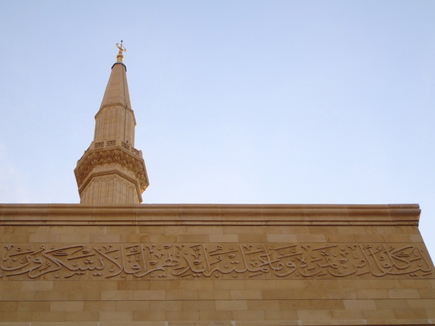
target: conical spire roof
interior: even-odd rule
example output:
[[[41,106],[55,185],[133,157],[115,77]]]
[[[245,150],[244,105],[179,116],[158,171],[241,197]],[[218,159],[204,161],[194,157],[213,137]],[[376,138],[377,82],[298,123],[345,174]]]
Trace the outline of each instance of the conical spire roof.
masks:
[[[116,62],[112,67],[111,73],[101,105],[100,110],[107,107],[112,106],[118,105],[127,109],[131,109],[130,99],[126,74],[126,66],[121,62]]]

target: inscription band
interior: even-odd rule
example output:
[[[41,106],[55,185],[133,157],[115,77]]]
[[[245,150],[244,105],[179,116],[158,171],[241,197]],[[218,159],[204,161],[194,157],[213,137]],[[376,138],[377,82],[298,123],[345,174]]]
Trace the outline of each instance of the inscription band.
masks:
[[[169,243],[165,244],[153,243],[80,244],[39,243],[3,244],[2,260],[0,266],[0,279],[112,279],[133,279],[238,278],[263,278],[270,279],[277,278],[300,279],[322,278],[383,277],[427,277],[432,274],[433,266],[423,245],[396,243],[281,243]]]

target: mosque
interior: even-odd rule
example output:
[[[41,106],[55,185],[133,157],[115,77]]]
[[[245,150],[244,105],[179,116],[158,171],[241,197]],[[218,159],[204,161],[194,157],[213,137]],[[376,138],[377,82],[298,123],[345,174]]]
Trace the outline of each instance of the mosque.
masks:
[[[435,279],[434,266],[418,229],[420,210],[418,204],[388,205],[315,205],[142,204],[142,194],[149,184],[145,162],[141,151],[135,148],[135,116],[131,105],[124,60],[125,47],[120,43],[116,61],[113,65],[101,106],[95,116],[95,137],[74,170],[80,196],[80,204],[0,204],[1,261],[0,266],[0,326],[81,326],[276,326],[299,325],[435,325]]]

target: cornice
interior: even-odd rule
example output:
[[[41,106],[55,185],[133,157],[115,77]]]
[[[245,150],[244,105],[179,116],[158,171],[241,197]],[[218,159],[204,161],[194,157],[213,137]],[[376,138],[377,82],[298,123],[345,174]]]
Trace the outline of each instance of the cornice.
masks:
[[[146,226],[182,225],[199,226],[340,226],[419,226],[420,209],[418,204],[390,205],[242,205],[220,204],[146,204],[124,205],[103,205],[65,204],[0,204],[0,225],[14,225],[18,226],[41,225],[78,225],[95,226],[99,225]]]

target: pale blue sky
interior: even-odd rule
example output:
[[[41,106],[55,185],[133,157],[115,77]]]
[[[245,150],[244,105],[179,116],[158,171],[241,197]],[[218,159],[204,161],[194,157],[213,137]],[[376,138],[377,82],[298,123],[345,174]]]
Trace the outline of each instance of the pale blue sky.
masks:
[[[2,42],[0,87],[3,107],[0,125],[0,203],[79,203],[73,168],[93,138],[94,116],[98,110],[116,53],[115,43],[122,39],[128,50],[125,55],[132,105],[137,118],[136,147],[143,150],[151,185],[144,195],[144,203],[364,203],[368,204],[419,203],[422,209],[420,228],[431,253],[435,257],[435,171],[435,1],[74,1],[18,1],[0,1],[0,32]]]

